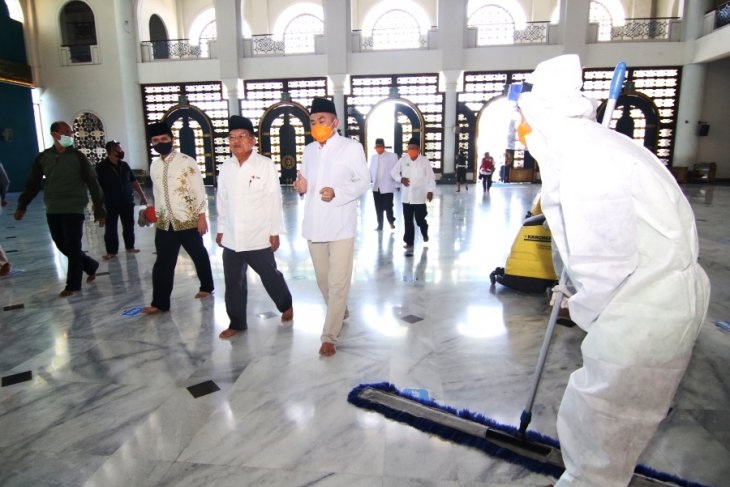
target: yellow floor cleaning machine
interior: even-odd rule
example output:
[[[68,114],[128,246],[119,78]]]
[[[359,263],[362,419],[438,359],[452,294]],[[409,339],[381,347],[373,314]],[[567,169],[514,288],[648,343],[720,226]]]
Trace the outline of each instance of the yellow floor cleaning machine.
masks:
[[[533,208],[527,215],[525,220],[516,237],[504,267],[497,267],[490,275],[491,284],[499,283],[510,288],[527,293],[543,293],[546,289],[557,284],[558,278],[554,270],[550,229],[545,224],[545,217],[541,212],[539,199]]]

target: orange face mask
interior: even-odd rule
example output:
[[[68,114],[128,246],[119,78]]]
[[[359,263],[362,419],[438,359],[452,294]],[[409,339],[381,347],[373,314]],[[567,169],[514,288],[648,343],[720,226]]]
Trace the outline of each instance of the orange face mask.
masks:
[[[333,128],[327,125],[314,125],[311,129],[311,134],[314,139],[319,142],[322,143],[332,136],[333,132]]]
[[[408,149],[408,153],[411,159],[414,160],[417,158],[420,153],[421,152],[417,149]]]
[[[532,130],[530,126],[523,117],[522,121],[519,125],[517,129],[518,140],[525,146],[527,146],[526,140],[526,136],[530,134]]]
[[[384,152],[384,148],[382,147],[376,147],[375,150],[378,154],[382,154]]]

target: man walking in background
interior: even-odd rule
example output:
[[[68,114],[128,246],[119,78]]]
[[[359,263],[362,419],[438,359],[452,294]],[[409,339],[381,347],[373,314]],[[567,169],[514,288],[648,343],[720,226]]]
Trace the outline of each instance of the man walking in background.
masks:
[[[70,125],[62,121],[57,121],[51,125],[50,130],[54,143],[52,147],[41,152],[35,159],[23,193],[19,196],[15,219],[22,220],[28,206],[41,189],[41,184],[45,175],[44,198],[48,226],[55,245],[68,259],[66,286],[59,296],[68,297],[80,290],[83,273],[88,275],[87,282],[92,282],[95,278],[99,263],[87,255],[82,250],[83,223],[85,218],[85,209],[88,202],[88,193],[92,196],[94,219],[100,226],[104,226],[105,216],[104,196],[96,177],[95,171],[83,153],[74,148],[74,133]]]
[[[111,141],[106,144],[107,157],[96,166],[97,177],[105,197],[105,204],[107,213],[104,239],[105,243],[106,253],[102,258],[106,261],[117,256],[119,245],[117,222],[121,219],[122,227],[122,232],[126,253],[138,253],[139,249],[135,249],[134,216],[134,197],[131,190],[136,191],[140,199],[140,204],[147,205],[147,200],[128,163],[123,160],[124,152],[119,141]]]
[[[393,179],[390,173],[392,169],[398,160],[397,155],[385,149],[384,139],[376,138],[375,147],[376,154],[371,157],[370,170],[370,176],[372,184],[373,195],[378,225],[375,231],[382,231],[384,222],[383,214],[385,213],[391,229],[395,229],[395,218],[393,212],[393,200],[394,192],[399,186],[397,181]]]
[[[420,153],[420,143],[418,137],[412,137],[408,144],[408,150],[393,168],[391,174],[394,179],[399,179],[403,188],[401,196],[405,229],[403,238],[407,256],[413,256],[415,233],[414,220],[420,230],[424,244],[429,241],[426,203],[432,200],[435,189],[435,176],[430,161]]]

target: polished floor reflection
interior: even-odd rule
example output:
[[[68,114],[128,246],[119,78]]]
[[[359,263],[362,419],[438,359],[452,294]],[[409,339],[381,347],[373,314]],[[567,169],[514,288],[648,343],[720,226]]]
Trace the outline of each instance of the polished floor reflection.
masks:
[[[12,276],[0,278],[0,305],[16,309],[0,311],[0,376],[31,371],[34,379],[0,388],[0,485],[177,486],[542,486],[552,480],[351,406],[345,397],[359,383],[389,381],[400,387],[426,388],[439,403],[480,412],[503,423],[519,424],[547,318],[547,298],[490,286],[488,274],[503,263],[538,185],[496,185],[487,196],[477,186],[456,194],[454,186],[438,185],[435,199],[428,207],[431,240],[426,247],[417,237],[414,257],[404,256],[400,216],[395,232],[377,232],[371,195],[362,198],[350,310],[335,357],[324,359],[317,355],[324,310],[300,226],[303,204],[289,188],[283,188],[287,230],[276,256],[294,297],[295,321],[284,326],[255,274],[250,277],[248,333],[228,342],[216,338],[226,326],[221,252],[211,235],[206,236],[217,286],[213,298],[193,300],[198,285],[191,260],[182,252],[178,264],[171,312],[153,316],[135,315],[133,308],[150,303],[151,271],[154,260],[153,228],[137,228],[139,253],[102,263],[98,279],[72,298],[57,298],[64,285],[66,260],[53,247],[46,227],[41,195],[31,206],[24,222],[15,222],[7,211],[0,218],[0,240],[15,267]],[[713,324],[730,318],[729,215],[730,187],[686,186],[698,220],[702,262],[713,282],[712,302],[691,362],[672,409],[641,461],[651,467],[713,486],[729,485],[730,462],[730,335]],[[554,437],[556,411],[569,373],[580,365],[581,330],[558,327],[536,403],[531,428]],[[84,246],[92,256],[104,255],[103,231],[87,223]],[[213,380],[218,390],[194,399],[187,387]]]

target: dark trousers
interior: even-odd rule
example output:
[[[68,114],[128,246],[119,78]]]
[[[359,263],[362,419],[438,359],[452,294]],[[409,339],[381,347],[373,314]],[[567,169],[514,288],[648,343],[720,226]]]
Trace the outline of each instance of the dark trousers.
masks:
[[[67,290],[76,291],[80,290],[83,273],[94,274],[99,266],[98,262],[82,252],[82,242],[84,214],[47,214],[47,221],[51,236],[58,250],[68,258],[68,264],[66,286]]]
[[[193,261],[200,284],[199,290],[203,292],[213,292],[214,286],[212,272],[209,257],[201,236],[196,229],[174,231],[171,227],[167,230],[156,229],[155,238],[155,245],[157,256],[153,269],[153,297],[151,305],[163,311],[168,311],[170,307],[170,298],[173,287],[175,269],[181,245],[189,255]]]
[[[386,216],[388,221],[393,226],[395,219],[393,212],[393,193],[382,193],[378,191],[373,191],[373,197],[375,205],[376,215],[379,229],[383,229],[383,212]]]
[[[492,185],[492,175],[491,173],[489,174],[480,174],[480,179],[482,180],[482,184],[483,190],[488,192],[490,189]]]
[[[420,230],[424,240],[428,238],[428,224],[426,220],[427,212],[427,208],[426,204],[412,204],[402,203],[405,231],[403,239],[406,245],[413,246],[415,229],[414,224],[414,219]]]
[[[117,222],[121,219],[122,227],[122,233],[125,246],[126,249],[133,249],[135,244],[134,221],[134,204],[128,204],[116,207],[111,205],[106,206],[107,211],[104,240],[107,254],[117,254],[119,249],[118,230]]]
[[[223,265],[225,285],[225,298],[226,308],[230,321],[230,328],[244,331],[247,327],[246,311],[247,307],[247,270],[249,266],[259,275],[266,291],[273,301],[280,312],[285,311],[292,307],[292,297],[283,275],[277,268],[274,253],[270,248],[257,250],[236,252],[224,247],[223,254]]]

